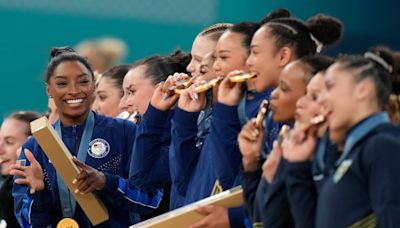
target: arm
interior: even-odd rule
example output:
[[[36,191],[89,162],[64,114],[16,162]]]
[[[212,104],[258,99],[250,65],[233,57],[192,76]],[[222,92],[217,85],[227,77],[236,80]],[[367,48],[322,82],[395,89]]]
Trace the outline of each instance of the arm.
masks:
[[[35,193],[32,189],[35,189],[32,185],[32,188],[25,184],[18,184],[18,179],[29,179],[27,178],[22,178],[18,176],[14,176],[14,183],[12,191],[12,194],[14,198],[14,209],[16,217],[21,227],[45,227],[51,224],[56,221],[54,214],[54,210],[55,206],[52,201],[51,194],[49,187],[43,178],[42,181],[44,185],[44,188],[40,190],[37,188]],[[27,149],[34,151],[35,155],[33,156],[38,157],[37,152],[38,145],[35,143],[33,137],[22,147],[22,151],[19,159],[24,159],[27,161],[26,166],[30,166],[31,164],[28,159],[25,155],[24,151]],[[43,173],[42,169],[40,168],[39,172]],[[35,161],[30,160],[35,163]]]
[[[243,190],[244,194],[244,198],[246,206],[247,206],[250,217],[251,218],[253,218],[255,205],[255,200],[256,194],[260,180],[261,180],[262,172],[261,167],[262,161],[260,161],[260,162],[257,169],[253,171],[244,171],[242,167],[241,172],[242,172],[241,179],[241,183]]]
[[[400,190],[400,181],[399,168],[400,154],[399,152],[400,144],[398,140],[398,133],[396,136],[387,134],[382,136],[378,136],[368,142],[368,143],[365,147],[365,158],[367,166],[366,172],[368,175],[369,192],[371,201],[371,206],[377,217],[379,227],[397,227],[400,222],[400,198],[399,194]]]
[[[21,227],[45,227],[55,222],[51,219],[55,217],[52,216],[54,209],[54,205],[53,205],[50,197],[51,193],[47,188],[34,194],[30,194],[27,186],[19,185],[15,184],[13,188],[14,205],[14,209],[16,217]]]
[[[287,175],[285,179],[286,185],[286,191],[288,199],[290,204],[290,208],[296,224],[296,227],[302,228],[315,227],[315,217],[317,201],[317,191],[313,180],[312,169],[311,161],[306,161],[302,162],[287,162]]]
[[[171,137],[172,141],[170,155],[170,169],[172,181],[176,187],[180,195],[184,196],[186,193],[187,186],[193,170],[193,168],[197,162],[200,152],[196,146],[197,126],[197,119],[200,112],[187,112],[177,107],[174,117],[172,118]]]
[[[144,190],[136,187],[127,180],[119,176],[110,174],[105,174],[107,180],[104,188],[100,192],[101,196],[109,199],[110,203],[114,204],[114,206],[120,208],[131,209],[136,212],[146,212],[152,209],[156,209],[159,205],[163,196],[163,190],[157,188]]]
[[[140,212],[138,213],[146,212],[152,209],[158,208],[163,196],[163,191],[161,187],[157,188],[155,187],[143,188],[136,185],[134,177],[130,175],[130,171],[133,157],[136,152],[133,150],[134,146],[134,140],[136,137],[136,125],[128,122],[122,126],[124,126],[124,136],[126,145],[123,154],[120,174],[115,174],[105,173],[106,181],[104,188],[100,191],[102,196],[107,198],[113,205],[119,208],[124,208],[129,209],[133,212]]]
[[[120,163],[117,170],[111,172],[105,171],[100,171],[74,158],[73,160],[80,169],[81,171],[76,178],[75,184],[80,193],[84,194],[95,191],[105,201],[106,205],[112,205],[112,207],[124,210],[130,209],[136,212],[144,212],[158,207],[163,195],[163,190],[156,188],[150,188],[148,189],[140,188],[134,184],[133,178],[129,176],[133,144],[135,138],[136,128],[134,124],[127,121],[123,120],[124,123],[113,129],[118,129],[120,130],[113,133],[120,137],[123,144],[119,146],[120,152],[116,152],[114,159],[119,159]],[[114,160],[108,160],[111,162]]]
[[[134,143],[131,163],[130,176],[131,179],[135,185],[141,188],[155,188],[163,186],[171,181],[169,169],[169,146],[171,141],[170,130],[171,126],[170,123],[174,111],[170,110],[166,111],[162,111],[157,109],[150,104],[140,123],[137,128],[136,138]]]
[[[237,112],[237,106],[228,106],[217,102],[214,107],[215,107],[212,117],[210,129],[210,136],[206,138],[211,140],[211,144],[215,149],[214,158],[213,160],[217,179],[218,179],[223,189],[226,190],[232,187],[234,181],[238,174],[242,158],[237,141],[237,137],[240,131],[241,127]]]
[[[313,162],[317,162],[317,158],[312,161],[313,154],[317,157],[325,153],[327,141],[327,134],[324,138],[324,140],[320,140],[318,147],[316,147],[317,141],[316,136],[311,131],[305,132],[299,128],[295,128],[291,133],[291,138],[284,141],[283,154],[286,160],[286,173],[285,184],[287,197],[290,204],[290,209],[297,227],[302,228],[315,227],[316,211],[316,207],[318,198],[318,194],[316,184],[313,179]],[[302,132],[305,137],[300,137]]]

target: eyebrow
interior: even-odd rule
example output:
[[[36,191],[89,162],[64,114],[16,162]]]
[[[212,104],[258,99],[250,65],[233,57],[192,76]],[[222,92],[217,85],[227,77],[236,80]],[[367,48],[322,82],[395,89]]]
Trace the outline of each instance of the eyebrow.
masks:
[[[96,94],[106,93],[108,91],[104,90],[98,90],[97,89]]]
[[[290,89],[291,88],[285,81],[281,80],[280,83],[282,85]]]
[[[229,53],[231,51],[227,50],[222,50],[218,52],[221,54],[222,53]]]
[[[260,47],[258,46],[260,45],[255,44],[251,45],[250,48]]]
[[[201,61],[202,59],[202,57],[198,55],[194,54],[191,54],[193,58]]]
[[[131,84],[125,88],[128,90],[131,90],[133,86],[136,86],[133,84]]]
[[[319,92],[323,91],[319,88],[309,88],[311,89],[306,91],[308,92],[315,93],[315,92]]]
[[[56,75],[55,78],[62,78],[63,79],[67,77],[68,76],[60,75]],[[76,76],[79,77],[88,76],[88,74],[87,73],[83,73]]]

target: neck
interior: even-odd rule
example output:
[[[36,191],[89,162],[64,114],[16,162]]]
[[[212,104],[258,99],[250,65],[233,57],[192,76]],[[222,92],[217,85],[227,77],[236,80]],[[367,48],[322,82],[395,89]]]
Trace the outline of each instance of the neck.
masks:
[[[347,127],[337,130],[336,133],[332,132],[332,128],[330,131],[331,131],[330,137],[331,135],[331,140],[337,144],[341,152],[343,150],[345,142],[345,141],[350,129],[357,124],[368,117],[381,111],[379,110],[381,109],[371,107],[371,106],[359,106],[354,110],[359,110],[358,112],[353,114],[349,124]]]
[[[356,109],[360,110],[358,112],[353,114],[353,118],[351,120],[349,128],[350,130],[350,128],[366,118],[381,111],[380,109],[376,107],[377,106],[372,107],[369,105],[361,105]]]
[[[80,116],[76,117],[71,117],[63,115],[60,115],[60,120],[62,124],[62,126],[66,127],[70,126],[83,124],[87,118],[90,111],[89,111]]]
[[[279,79],[281,74],[283,70],[283,66],[282,68],[278,68],[276,72],[272,75],[271,73],[271,79],[272,77],[270,88],[271,86],[277,88],[279,85]]]

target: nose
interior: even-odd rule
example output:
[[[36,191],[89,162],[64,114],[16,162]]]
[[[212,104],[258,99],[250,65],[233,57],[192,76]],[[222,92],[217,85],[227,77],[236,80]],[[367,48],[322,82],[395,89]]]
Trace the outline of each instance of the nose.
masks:
[[[120,109],[124,111],[128,110],[127,109],[126,101],[127,97],[125,94],[124,94],[121,99],[119,103],[119,107],[118,105],[119,109]]]
[[[246,61],[246,65],[249,69],[250,68],[253,66],[253,59],[252,54],[250,54]]]
[[[0,139],[0,155],[6,154],[5,153],[4,147],[4,143],[3,139]]]
[[[192,58],[186,69],[186,70],[192,74],[192,76],[195,71],[194,62],[194,61],[196,61]]]
[[[318,97],[317,99],[317,103],[321,105],[322,106],[326,105],[327,102],[325,101],[327,100],[326,93],[321,93]]]
[[[278,99],[279,95],[279,88],[275,88],[272,92],[271,95],[271,99]]]
[[[212,67],[212,69],[215,70],[213,71],[217,73],[218,72],[221,70],[220,63],[219,59],[217,58],[214,63]]]
[[[73,83],[70,83],[69,90],[67,91],[71,94],[75,95],[79,93],[80,91],[80,90],[77,84]]]
[[[129,113],[133,113],[135,110],[134,105],[135,107],[135,101],[134,96],[128,96],[125,101],[125,105],[127,110]]]

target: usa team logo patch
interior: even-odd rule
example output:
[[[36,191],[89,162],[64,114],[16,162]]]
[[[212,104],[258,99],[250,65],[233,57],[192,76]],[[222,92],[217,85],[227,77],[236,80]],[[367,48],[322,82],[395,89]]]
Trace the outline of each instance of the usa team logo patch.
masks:
[[[89,149],[88,151],[89,155],[93,157],[94,158],[102,158],[108,155],[108,154],[110,150],[110,146],[109,144],[106,140],[98,138],[93,140],[89,143]]]

